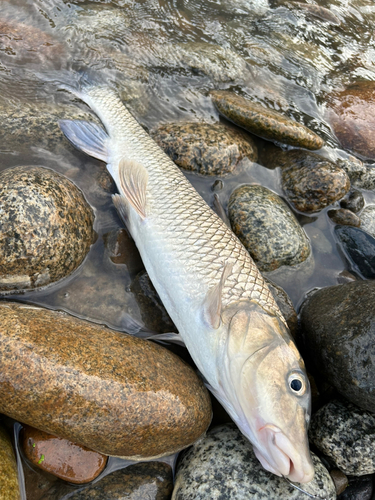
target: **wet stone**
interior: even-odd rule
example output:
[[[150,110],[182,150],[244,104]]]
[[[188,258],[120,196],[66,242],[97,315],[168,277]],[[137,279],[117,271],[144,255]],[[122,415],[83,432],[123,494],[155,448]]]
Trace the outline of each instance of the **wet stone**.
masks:
[[[249,252],[261,271],[272,271],[283,265],[292,266],[304,261],[309,255],[311,251],[309,241],[294,215],[282,199],[273,192],[266,188],[258,185],[244,185],[237,189],[231,194],[228,207],[228,213],[232,228]]]
[[[240,96],[228,91],[211,91],[210,95],[218,111],[229,120],[258,136],[271,140],[294,146],[302,147],[307,149],[316,150],[324,146],[324,141],[312,131],[303,125],[271,109],[269,109],[258,103],[253,102]]]
[[[349,485],[339,498],[339,500],[370,500],[373,498],[374,484],[374,475],[365,475],[357,477],[355,476],[349,478]]]
[[[341,207],[345,209],[349,210],[355,213],[359,212],[364,206],[364,199],[362,193],[359,191],[354,189],[354,190],[349,191],[349,192],[340,202]]]
[[[314,445],[325,454],[336,467],[346,474],[357,476],[375,473],[375,458],[374,454],[375,438],[374,432],[375,424],[375,416],[371,413],[362,409],[344,400],[334,400],[321,408],[312,416],[309,432],[309,438]]]
[[[0,411],[18,421],[81,445],[103,454],[138,460],[172,454],[191,444],[205,432],[211,420],[210,398],[203,384],[192,368],[166,349],[151,342],[104,328],[75,318],[63,313],[11,302],[1,302],[0,307],[0,352],[2,380],[0,387]]]
[[[294,338],[297,334],[298,322],[297,314],[294,308],[293,304],[288,295],[283,288],[270,280],[266,277],[264,277],[265,280],[282,314],[286,321],[290,331]]]
[[[328,97],[327,101],[328,111],[328,119],[337,137],[344,148],[357,153],[364,157],[375,159],[375,140],[374,136],[375,120],[375,82],[371,81],[361,81],[350,86],[343,91],[334,93]]]
[[[336,224],[343,225],[347,225],[357,227],[361,226],[361,219],[351,211],[343,208],[335,210],[329,210],[328,215],[332,221]]]
[[[282,187],[290,203],[299,211],[309,213],[313,213],[319,211],[340,199],[350,190],[350,182],[348,177],[344,170],[328,160],[314,153],[298,150],[292,150],[279,155],[278,164],[282,169]]]
[[[361,229],[365,231],[372,236],[375,237],[375,205],[367,205],[362,211],[359,216],[361,223]]]
[[[375,391],[373,387],[373,381],[375,377],[375,346],[373,340],[375,333],[375,312],[374,308],[375,294],[375,281],[366,281],[360,280],[318,290],[304,302],[301,312],[300,322],[306,362],[320,378],[334,386],[339,393],[352,402],[369,411],[375,411]]]
[[[337,161],[338,165],[345,170],[349,177],[351,182],[351,185],[362,189],[375,190],[375,169],[373,164],[365,164],[356,158],[350,157],[349,159],[343,160],[341,159]]]
[[[206,500],[210,498],[219,498],[223,500],[241,499],[266,500],[275,498],[293,500],[306,500],[306,494],[295,489],[285,480],[263,469],[254,454],[252,446],[234,424],[227,424],[213,429],[201,440],[193,445],[182,457],[178,464],[172,500]],[[335,487],[328,472],[317,457],[312,453],[312,458],[315,469],[315,477],[312,481],[301,486],[309,493],[328,500],[336,498]]]
[[[158,144],[178,166],[184,169],[207,175],[222,175],[232,172],[236,167],[241,159],[245,157],[252,161],[257,161],[257,148],[255,142],[248,136],[240,130],[222,124],[196,123],[173,123],[159,126],[151,135]]]
[[[348,485],[348,479],[346,475],[338,469],[334,469],[330,471],[330,473],[331,477],[335,485],[337,495],[339,495],[345,490]]]
[[[37,288],[56,282],[67,276],[79,266],[88,252],[94,237],[93,224],[94,216],[91,208],[86,201],[81,191],[67,178],[49,169],[36,166],[10,168],[0,173],[0,291],[14,291]]]
[[[21,500],[19,486],[16,460],[10,438],[3,426],[1,426],[0,429],[0,496],[1,500]]]
[[[133,239],[132,239],[127,230],[122,228],[123,229],[114,230],[103,235],[103,238],[108,256],[114,264],[125,264],[130,274],[133,275],[138,273],[145,268],[144,267],[141,257]]]
[[[375,238],[361,229],[348,226],[335,226],[335,234],[340,244],[340,248],[350,267],[350,271],[365,279],[371,279],[375,278]]]
[[[87,483],[94,480],[104,469],[106,465],[108,457],[93,451],[87,448],[28,426],[24,426],[21,435],[22,448],[26,457],[33,465],[62,479],[71,483],[78,484]]]

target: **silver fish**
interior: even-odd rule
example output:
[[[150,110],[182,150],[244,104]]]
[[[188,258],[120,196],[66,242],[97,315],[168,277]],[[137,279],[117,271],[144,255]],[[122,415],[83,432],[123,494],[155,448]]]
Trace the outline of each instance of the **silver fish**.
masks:
[[[310,389],[303,362],[289,334],[285,321],[259,271],[246,250],[230,229],[210,208],[177,167],[141,127],[126,109],[115,92],[107,87],[88,86],[74,93],[91,107],[100,119],[107,131],[93,123],[66,120],[59,123],[62,131],[75,146],[90,155],[107,163],[108,170],[116,183],[119,193],[112,197],[134,240],[150,277],[187,348],[211,390],[253,446],[256,455],[265,469],[296,482],[307,482],[313,479],[314,471],[308,447],[307,430],[310,413]]]

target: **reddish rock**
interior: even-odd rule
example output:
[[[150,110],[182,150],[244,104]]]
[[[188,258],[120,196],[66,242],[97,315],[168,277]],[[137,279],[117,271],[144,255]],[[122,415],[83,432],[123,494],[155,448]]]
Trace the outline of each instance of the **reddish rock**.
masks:
[[[106,465],[108,457],[101,454],[62,438],[57,437],[29,426],[24,426],[21,437],[23,450],[27,459],[36,466],[66,481],[77,484],[87,483],[93,480],[102,472]]]
[[[338,139],[344,148],[371,159],[375,159],[375,81],[370,81],[366,82],[359,82],[350,86],[345,91],[334,93],[328,97],[327,103],[328,109],[328,119]]]

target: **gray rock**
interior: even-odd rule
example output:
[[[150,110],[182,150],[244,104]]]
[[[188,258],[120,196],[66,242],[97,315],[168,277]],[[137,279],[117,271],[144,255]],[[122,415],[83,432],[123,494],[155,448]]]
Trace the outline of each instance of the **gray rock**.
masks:
[[[257,147],[252,138],[241,131],[220,123],[213,124],[196,122],[190,123],[184,122],[182,123],[160,125],[151,135],[154,139],[178,166],[185,169],[208,175],[221,175],[232,172],[236,167],[241,159],[245,157],[252,161],[257,161]]]
[[[375,333],[375,281],[371,280],[365,281],[361,280],[331,287],[324,288],[316,292],[303,303],[300,317],[301,323],[302,340],[305,347],[305,358],[317,374],[333,386],[346,398],[361,407],[369,411],[375,411],[375,388],[373,382],[375,378],[375,345],[373,340]]]
[[[309,255],[311,251],[309,241],[294,215],[284,201],[273,192],[266,188],[258,185],[244,185],[237,189],[231,194],[228,207],[228,212],[233,230],[248,250],[261,271],[271,271],[283,265],[292,266],[304,261]]]
[[[349,225],[355,227],[361,226],[361,219],[355,214],[352,211],[342,208],[338,209],[328,211],[328,215],[333,222],[340,225]]]
[[[93,225],[93,211],[86,201],[82,193],[69,179],[49,169],[36,166],[8,168],[0,173],[0,291],[16,291],[41,287],[57,281],[67,276],[79,266],[88,252],[94,236]]]
[[[19,487],[16,459],[13,450],[12,444],[9,436],[5,429],[1,425],[0,430],[0,498],[6,500],[19,500],[21,499]]]
[[[359,216],[361,223],[361,229],[365,231],[374,237],[375,237],[375,205],[367,205],[362,211]]]
[[[359,212],[364,206],[364,199],[363,194],[359,191],[355,189],[351,189],[347,194],[340,202],[341,207],[345,209],[347,209],[355,213]]]
[[[319,450],[323,452],[334,464],[338,468],[346,474],[357,476],[375,473],[375,457],[374,453],[375,441],[375,416],[344,400],[334,400],[321,408],[312,416],[309,434],[309,438]]]
[[[336,162],[348,175],[350,179],[352,185],[358,188],[371,190],[375,189],[375,171],[374,164],[365,164],[356,158],[355,157],[351,157],[345,160],[341,159]]]
[[[184,454],[178,466],[172,500],[204,500],[216,498],[223,500],[241,500],[245,499],[262,500],[276,499],[285,500],[306,500],[306,494],[294,489],[287,481],[264,470],[256,458],[251,445],[234,424],[227,424],[213,429]],[[315,470],[315,478],[309,483],[300,486],[309,493],[328,500],[336,498],[335,487],[328,472],[317,457],[312,454]]]

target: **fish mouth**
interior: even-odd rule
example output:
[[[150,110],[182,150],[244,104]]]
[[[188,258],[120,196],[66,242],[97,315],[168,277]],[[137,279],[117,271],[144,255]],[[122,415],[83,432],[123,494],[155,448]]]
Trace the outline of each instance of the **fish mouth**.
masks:
[[[314,469],[308,449],[303,445],[302,453],[298,453],[289,438],[277,427],[271,424],[267,424],[260,429],[259,432],[261,439],[262,451],[258,448],[254,446],[254,453],[264,468],[276,475],[287,478],[292,482],[305,483],[310,482],[314,476]]]

